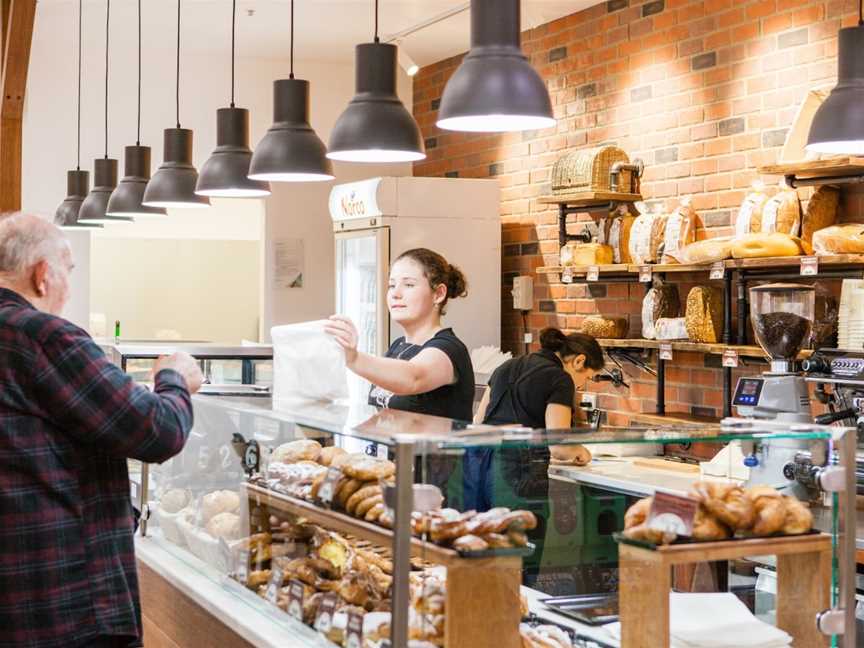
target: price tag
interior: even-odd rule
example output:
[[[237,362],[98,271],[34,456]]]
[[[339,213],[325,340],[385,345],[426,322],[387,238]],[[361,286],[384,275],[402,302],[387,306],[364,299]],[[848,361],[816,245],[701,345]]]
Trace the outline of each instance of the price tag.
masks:
[[[221,561],[225,568],[226,572],[230,575],[233,573],[235,565],[234,565],[232,552],[230,548],[223,538],[219,538],[219,553]]]
[[[566,267],[563,271],[561,275],[561,279],[563,283],[567,283],[568,284],[573,282],[573,273],[572,268]]]
[[[652,279],[652,267],[649,265],[644,265],[639,267],[639,282],[644,283],[650,283]]]
[[[247,585],[248,581],[249,559],[249,550],[243,550],[238,553],[237,563],[234,571],[237,575],[237,579],[242,585]]]
[[[136,505],[139,501],[139,496],[140,496],[138,483],[130,480],[130,498]]]
[[[388,446],[385,444],[377,444],[377,458],[387,460],[389,456],[388,451]]]
[[[343,475],[341,470],[336,467],[330,467],[318,491],[318,499],[325,505],[329,507],[331,505],[335,495],[338,482],[342,479]]]
[[[672,345],[667,343],[661,343],[659,349],[659,359],[664,360],[671,361],[673,358],[673,354]]]
[[[277,567],[272,569],[264,597],[270,602],[275,605],[277,604],[279,591],[282,585],[284,575],[281,569]]]
[[[346,633],[345,648],[362,648],[363,642],[363,615],[353,611],[348,614]]]
[[[800,275],[805,276],[813,276],[818,274],[818,257],[812,256],[814,257],[802,257],[800,261]]]
[[[709,280],[723,280],[725,277],[725,266],[723,261],[711,264],[709,272]]]
[[[287,610],[289,615],[302,622],[303,618],[303,607],[305,592],[303,584],[299,581],[295,580],[291,580],[289,585],[288,598],[289,598]]]
[[[335,612],[336,604],[336,595],[332,592],[324,595],[320,603],[316,614],[316,618],[314,624],[314,628],[319,632],[327,634],[332,628],[333,616]]]
[[[586,275],[586,280],[591,282],[595,282],[599,280],[599,267],[595,265],[588,267]]]
[[[654,494],[647,520],[647,527],[654,529],[671,532],[683,536],[688,536],[692,535],[694,517],[699,503],[689,498],[672,495],[658,490]]]
[[[737,368],[739,365],[738,358],[738,354],[737,350],[733,349],[727,349],[723,351],[722,362],[723,367]]]

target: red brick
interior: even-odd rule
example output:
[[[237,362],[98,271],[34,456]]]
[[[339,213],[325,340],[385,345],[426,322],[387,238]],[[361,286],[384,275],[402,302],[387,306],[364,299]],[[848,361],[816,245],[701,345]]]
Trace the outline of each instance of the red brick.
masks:
[[[742,191],[729,191],[725,192],[718,193],[718,208],[739,207],[745,196],[746,192]]]
[[[746,11],[746,15],[748,19],[754,20],[772,15],[776,12],[776,0],[758,0],[747,6]]]
[[[784,31],[793,27],[794,25],[792,13],[787,12],[766,17],[762,21],[762,31],[763,35],[769,35]]]
[[[731,175],[727,173],[722,174],[717,174],[709,176],[705,180],[705,191],[718,191],[731,189]]]
[[[718,166],[719,172],[736,171],[744,167],[746,159],[744,155],[736,154],[717,158]]]
[[[716,158],[708,158],[702,160],[694,161],[692,169],[693,175],[704,175],[717,173],[718,167],[718,163]]]

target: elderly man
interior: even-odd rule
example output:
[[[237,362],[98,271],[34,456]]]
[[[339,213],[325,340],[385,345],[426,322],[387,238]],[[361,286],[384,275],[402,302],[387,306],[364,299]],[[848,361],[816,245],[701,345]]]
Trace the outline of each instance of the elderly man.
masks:
[[[203,378],[193,358],[183,353],[158,360],[153,393],[135,383],[108,360],[87,333],[60,316],[69,292],[69,274],[73,266],[70,250],[59,229],[33,215],[15,214],[0,218],[0,646],[33,647],[121,646],[140,645],[141,626],[133,540],[133,523],[126,458],[161,463],[181,451],[193,422],[190,392],[197,392]]]

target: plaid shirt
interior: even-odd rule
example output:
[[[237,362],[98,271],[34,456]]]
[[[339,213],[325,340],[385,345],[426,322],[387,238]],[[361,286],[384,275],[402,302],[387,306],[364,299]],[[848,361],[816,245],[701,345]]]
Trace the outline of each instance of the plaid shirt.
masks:
[[[87,333],[64,319],[36,310],[17,293],[0,288],[0,541],[0,647],[73,647],[90,645],[95,637],[105,635],[141,636],[140,611],[133,539],[133,522],[126,458],[163,462],[181,451],[193,422],[192,405],[183,377],[175,371],[163,370],[156,377],[155,394],[137,384],[109,361]]]

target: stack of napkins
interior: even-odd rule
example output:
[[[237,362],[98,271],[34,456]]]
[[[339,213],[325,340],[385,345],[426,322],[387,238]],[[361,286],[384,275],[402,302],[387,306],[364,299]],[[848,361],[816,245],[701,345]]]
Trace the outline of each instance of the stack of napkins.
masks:
[[[756,619],[743,602],[731,593],[672,593],[670,595],[670,639],[672,648],[786,648],[792,645],[792,637],[782,630]],[[614,638],[620,639],[621,630],[620,622],[603,626]]]

